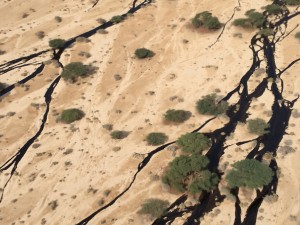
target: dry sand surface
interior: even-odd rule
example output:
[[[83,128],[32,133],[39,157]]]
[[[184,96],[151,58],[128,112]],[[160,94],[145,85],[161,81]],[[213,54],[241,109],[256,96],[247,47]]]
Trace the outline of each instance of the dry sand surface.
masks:
[[[175,141],[178,137],[199,127],[212,116],[201,115],[196,111],[195,102],[203,96],[218,91],[218,95],[224,96],[238,85],[240,79],[252,64],[252,53],[249,47],[250,41],[255,32],[234,27],[230,21],[215,44],[221,30],[214,32],[201,32],[191,27],[191,19],[196,13],[207,10],[213,13],[224,23],[231,18],[235,7],[239,7],[233,18],[241,18],[248,9],[254,8],[259,9],[271,1],[245,0],[232,0],[215,1],[207,0],[158,0],[140,9],[121,23],[107,28],[108,34],[97,33],[89,37],[89,42],[76,42],[64,51],[59,61],[64,65],[78,61],[98,67],[96,73],[72,85],[61,79],[53,91],[48,117],[43,130],[17,165],[16,172],[6,186],[0,206],[0,224],[7,225],[16,224],[37,224],[66,225],[78,223],[92,213],[108,203],[125,190],[132,181],[143,158],[156,147],[147,145],[145,138],[148,132],[165,132],[171,141]],[[0,57],[1,63],[49,49],[48,40],[56,38],[69,39],[99,26],[97,19],[102,18],[109,20],[112,16],[126,13],[132,6],[132,0],[113,1],[101,0],[92,8],[94,1],[84,0],[26,0],[2,0],[0,4],[0,50],[5,51]],[[52,56],[52,51],[48,51],[9,71],[0,75],[0,82],[12,85],[29,75],[45,62],[45,66],[39,74],[24,85],[18,85],[1,99],[0,106],[0,165],[8,161],[40,128],[46,108],[44,95],[50,85],[62,72],[57,63],[48,63]],[[174,202],[181,194],[167,191],[159,179],[168,164],[180,150],[174,153],[166,148],[153,156],[146,166],[139,172],[129,190],[112,204],[94,217],[88,224],[106,224],[125,225],[152,224],[151,220],[137,213],[145,199],[157,198]],[[277,162],[280,169],[280,177],[277,190],[278,200],[274,202],[263,201],[257,216],[257,225],[289,225],[300,224],[299,141],[299,115],[295,111],[299,106],[299,101],[294,104],[294,112],[280,146],[291,146],[296,151],[286,156],[278,153]],[[248,133],[246,125],[239,123],[234,134],[227,138],[225,154],[221,158],[220,167],[244,159],[253,146],[253,142],[240,146],[234,144],[257,137]],[[235,216],[234,201],[227,198],[202,218],[202,225],[234,224]],[[293,60],[300,57],[300,41],[294,38],[294,33],[300,31],[298,26],[294,32],[276,46],[277,68],[284,68]],[[274,96],[267,90],[259,99],[253,101],[248,112],[251,119],[258,117],[269,120]],[[298,63],[281,76],[284,80],[284,97],[292,101],[299,92],[300,80]],[[169,108],[190,110],[193,116],[187,121],[177,125],[164,124],[163,115]],[[63,124],[57,120],[60,112],[67,108],[79,108],[85,112],[84,118],[71,124]],[[241,216],[243,220],[249,204],[255,197],[255,191],[240,190]],[[103,128],[103,124],[113,124],[113,128],[130,132],[127,138],[113,141],[108,130]],[[134,50],[143,46],[154,51],[156,55],[150,59],[138,60],[134,55]],[[209,132],[221,127],[228,122],[228,118],[220,116],[206,125],[201,131]],[[255,88],[265,75],[263,73],[250,79],[248,88]],[[1,188],[6,184],[13,166],[0,174]],[[183,224],[189,213],[175,219],[172,224]],[[298,17],[290,21],[287,30],[291,31],[297,24]],[[35,34],[44,31],[45,37],[41,39]],[[195,199],[189,196],[188,204],[195,204]],[[239,98],[236,94],[228,103],[233,103]],[[122,79],[115,81],[114,74],[119,74]],[[222,181],[219,185],[220,190],[227,184]],[[57,22],[54,16],[60,16],[63,21]],[[88,57],[82,56],[82,52],[89,53]]]

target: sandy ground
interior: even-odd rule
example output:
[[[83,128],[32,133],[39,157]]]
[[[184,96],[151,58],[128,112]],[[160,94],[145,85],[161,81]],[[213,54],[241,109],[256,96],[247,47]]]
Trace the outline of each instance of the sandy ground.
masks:
[[[231,16],[238,1],[230,0],[213,3],[209,0],[198,1],[194,0],[161,1],[157,0],[121,23],[108,29],[109,34],[94,34],[88,43],[77,42],[63,53],[61,61],[64,65],[70,62],[80,61],[98,67],[95,74],[72,85],[61,80],[53,94],[47,123],[35,146],[30,148],[18,166],[17,175],[13,176],[5,191],[3,200],[0,206],[0,224],[75,224],[121,193],[130,183],[142,159],[133,157],[134,153],[146,154],[155,148],[146,144],[144,138],[150,132],[157,131],[167,133],[171,142],[181,135],[198,127],[211,117],[199,115],[195,110],[195,101],[219,88],[221,96],[233,89],[251,64],[251,52],[248,48],[253,32],[235,28],[229,23],[219,41],[211,47],[220,32],[202,33],[190,28],[190,20],[196,13],[206,10],[210,11],[225,23]],[[101,0],[93,9],[91,1],[27,0],[8,0],[0,2],[0,49],[7,52],[0,56],[1,63],[48,48],[48,40],[58,37],[68,39],[98,26],[96,19],[101,18],[109,20],[112,16],[126,12],[132,4],[130,0],[116,1]],[[13,155],[39,129],[45,109],[44,94],[52,81],[59,75],[60,69],[51,64],[47,64],[41,74],[23,86],[18,86],[0,102],[0,141],[1,165]],[[162,188],[161,182],[153,179],[154,175],[160,176],[168,163],[174,156],[170,150],[164,150],[154,156],[148,164],[138,175],[131,189],[110,207],[96,216],[89,224],[152,224],[149,220],[136,214],[145,198],[157,198],[173,201],[180,195],[170,193]],[[297,117],[291,117],[289,129],[282,143],[291,142],[296,151],[286,156],[278,155],[278,163],[282,174],[277,192],[279,197],[276,203],[263,202],[258,217],[257,225],[300,224],[299,178],[300,169],[299,162],[299,123]],[[239,124],[234,136],[227,140],[227,144],[233,144],[222,157],[221,164],[227,162],[232,163],[245,157],[252,144],[244,145],[239,150],[234,143],[256,137],[247,133],[246,125]],[[283,68],[292,60],[300,56],[299,50],[300,42],[291,36],[278,45],[277,51],[279,68]],[[0,81],[9,84],[14,84],[35,70],[39,64],[51,58],[51,51],[29,61],[34,64],[0,75]],[[234,203],[228,199],[215,209],[222,211],[217,215],[206,214],[201,224],[234,224]],[[193,115],[186,123],[178,125],[167,125],[163,123],[163,113],[170,108],[190,110]],[[284,96],[291,99],[297,94],[300,83],[298,63],[284,75],[285,87]],[[66,108],[81,108],[86,114],[83,120],[68,125],[57,122],[57,114]],[[260,117],[267,119],[272,102],[270,93],[266,92],[250,110],[250,118]],[[130,131],[129,137],[122,140],[111,140],[109,132],[101,127],[108,123],[113,124],[114,129]],[[266,1],[242,1],[240,10],[236,12],[235,18],[241,17],[246,10],[267,5]],[[134,56],[135,48],[148,47],[156,53],[150,60],[137,60]],[[228,119],[220,117],[208,124],[202,131],[211,131],[223,125]],[[243,216],[246,208],[249,190],[247,194],[241,196]],[[5,171],[0,175],[1,186],[5,183],[9,174]],[[43,30],[46,36],[40,40],[35,34]],[[81,51],[89,52],[91,57],[78,56]],[[55,15],[63,18],[59,24],[54,19]],[[183,224],[183,218],[179,218],[173,224]],[[113,78],[117,73],[123,78],[118,81]],[[259,77],[251,81],[254,88]],[[64,152],[69,149],[74,150],[69,155]],[[292,21],[289,30],[297,24]],[[51,208],[54,202],[58,203],[55,209]],[[120,147],[120,151],[113,151],[114,147]],[[241,38],[237,37],[236,33],[242,33]],[[105,190],[111,191],[106,197]],[[294,107],[299,109],[299,101]],[[11,111],[16,114],[8,116]]]

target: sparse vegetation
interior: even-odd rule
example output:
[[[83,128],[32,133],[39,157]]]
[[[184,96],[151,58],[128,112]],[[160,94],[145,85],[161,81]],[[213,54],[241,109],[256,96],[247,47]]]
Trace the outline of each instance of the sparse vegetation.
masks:
[[[144,48],[139,48],[135,50],[135,54],[137,58],[142,59],[146,58],[150,58],[154,56],[154,52],[148,49]]]
[[[222,101],[218,103],[216,99],[217,99],[217,95],[215,94],[210,94],[212,95],[207,95],[203,97],[198,101],[196,106],[197,110],[200,114],[211,115],[215,115],[215,116],[220,114],[225,113],[228,107],[228,103],[224,101]]]
[[[115,15],[117,16],[113,16],[110,21],[113,23],[119,23],[123,21],[124,19],[124,17],[120,15]]]
[[[254,134],[261,135],[268,133],[267,129],[269,128],[269,125],[263,120],[259,118],[254,119],[248,120],[248,128],[249,132]]]
[[[266,36],[270,36],[274,35],[274,30],[273,29],[265,28],[267,29],[263,29],[258,32],[258,34],[260,34]]]
[[[189,111],[181,110],[169,109],[164,115],[165,120],[169,122],[181,123],[186,121],[187,120],[191,117],[191,113]]]
[[[57,23],[58,21],[58,23],[62,22],[62,18],[59,16],[55,16],[54,18]]]
[[[83,77],[87,75],[88,71],[88,67],[80,62],[72,62],[64,67],[62,72],[61,74],[62,78],[69,82],[73,83],[77,81],[78,77]]]
[[[283,2],[287,4],[287,5],[294,6],[300,5],[300,0],[283,0]]]
[[[181,148],[183,152],[192,153],[200,153],[204,150],[208,148],[210,145],[210,141],[207,137],[200,133],[187,133],[183,135],[175,142],[181,147]]]
[[[246,159],[237,162],[233,164],[233,169],[227,174],[226,179],[228,182],[230,188],[239,187],[241,187],[258,188],[268,184],[272,181],[274,174],[273,170],[267,165],[260,162],[254,159]]]
[[[147,143],[150,145],[155,146],[163,144],[168,140],[168,138],[166,134],[157,132],[152,132],[154,133],[149,133],[146,138]]]
[[[129,132],[120,130],[114,130],[116,131],[112,131],[110,134],[112,139],[122,139],[126,138],[129,134]]]
[[[169,203],[170,202],[159,199],[148,199],[142,204],[141,208],[142,207],[138,212],[140,214],[144,214],[150,216],[151,219],[154,219],[160,217],[166,210],[169,205]]]
[[[59,49],[61,48],[65,45],[66,41],[62,39],[54,39],[49,41],[49,46],[54,49]]]
[[[295,35],[296,38],[300,40],[300,32],[297,32]]]
[[[81,119],[85,116],[84,112],[79,109],[74,108],[70,108],[70,109],[63,110],[61,114],[60,119],[63,123],[67,123],[68,124]]]
[[[45,36],[45,32],[43,31],[39,31],[35,34],[39,39],[43,39]]]
[[[169,166],[166,172],[162,178],[162,182],[167,184],[181,192],[187,191],[193,194],[199,193],[203,191],[208,191],[213,189],[217,184],[219,180],[218,176],[214,173],[213,173],[206,169],[209,163],[209,159],[205,156],[198,154],[193,154],[189,156],[185,155],[177,156],[171,163],[170,161]]]
[[[222,25],[218,19],[217,17],[213,17],[211,13],[207,11],[206,11],[199,13],[195,15],[196,16],[192,19],[192,23],[195,28],[198,28],[203,27],[209,30],[216,30],[222,27]]]
[[[275,4],[271,4],[264,7],[264,9],[270,14],[277,14],[283,12],[283,8],[279,5]]]
[[[235,26],[239,26],[245,28],[258,28],[262,26],[265,21],[265,18],[263,14],[259,12],[256,12],[255,9],[250,9],[252,10],[248,10],[245,14],[247,18],[240,18],[233,21],[233,25]]]

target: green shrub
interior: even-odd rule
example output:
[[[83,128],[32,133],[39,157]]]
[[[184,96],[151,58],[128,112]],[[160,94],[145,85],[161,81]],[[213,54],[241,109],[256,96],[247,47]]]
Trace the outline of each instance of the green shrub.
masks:
[[[219,103],[217,103],[216,98],[217,98],[216,94],[210,94],[212,95],[208,95],[204,96],[198,101],[196,106],[197,110],[200,114],[211,115],[218,115],[224,113],[225,113],[228,108],[228,103],[224,101],[222,101]]]
[[[233,169],[227,174],[226,179],[228,182],[230,188],[239,187],[259,188],[270,183],[271,182],[274,175],[273,171],[269,166],[262,163],[254,159],[244,159],[246,160],[239,161],[233,164]]]
[[[167,184],[181,192],[188,191],[193,194],[199,193],[203,191],[208,191],[214,188],[217,183],[218,183],[219,179],[216,174],[211,172],[206,169],[209,163],[209,159],[205,156],[198,154],[194,154],[189,156],[185,155],[180,156],[175,158],[172,162],[169,163],[169,166],[162,178],[162,182]]]
[[[181,123],[186,121],[187,120],[191,117],[191,113],[189,111],[181,110],[169,109],[164,115],[165,120],[169,122]]]
[[[62,111],[60,118],[61,121],[68,124],[81,119],[85,116],[84,112],[79,109],[73,108],[70,109],[67,109]]]
[[[300,5],[300,0],[283,0],[283,2],[287,4],[287,5],[294,6]]]
[[[72,62],[64,67],[62,72],[61,74],[62,78],[68,81],[72,82],[72,83],[77,81],[78,77],[82,77],[87,75],[88,71],[88,67],[80,62]]]
[[[175,142],[182,148],[182,152],[195,153],[201,152],[206,149],[210,146],[210,141],[207,137],[200,133],[187,133],[183,135]]]
[[[162,200],[158,199],[148,199],[142,204],[141,208],[142,207],[138,212],[140,214],[144,214],[150,216],[151,219],[154,219],[159,217],[163,215],[166,211],[169,205],[169,202],[167,201]]]
[[[116,130],[114,132],[113,130],[110,134],[112,139],[122,139],[126,138],[129,134],[130,133],[126,131]]]
[[[266,36],[270,36],[274,35],[274,30],[273,29],[265,28],[267,29],[263,29],[258,32],[258,34],[260,34]]]
[[[164,144],[168,139],[168,138],[164,133],[154,132],[153,133],[149,133],[146,138],[147,143],[150,145],[154,146]]]
[[[261,135],[268,133],[267,129],[269,128],[269,125],[263,120],[259,118],[251,120],[248,120],[248,128],[249,132],[254,134]]]
[[[199,13],[195,15],[195,16],[192,20],[192,25],[196,28],[198,28],[202,26],[209,30],[214,30],[218,29],[222,27],[222,25],[218,19],[217,17],[213,17],[211,13],[207,11],[205,11],[200,13]]]
[[[62,39],[54,39],[49,41],[49,46],[54,49],[59,49],[61,48],[65,45],[66,41]]]
[[[245,28],[250,28],[252,27],[252,23],[251,23],[250,19],[246,18],[238,18],[240,19],[236,19],[233,21],[233,25],[236,26],[242,27]]]
[[[192,194],[201,193],[199,192],[205,191],[209,191],[215,188],[219,181],[219,176],[218,178],[217,174],[213,173],[208,170],[204,170],[199,174],[197,174],[196,178],[190,183],[188,187],[188,191]]]
[[[299,39],[300,39],[300,32],[297,32],[295,35],[296,38]]]
[[[250,9],[252,10],[248,10],[245,14],[247,18],[240,18],[233,21],[233,25],[236,26],[240,26],[244,28],[258,28],[262,26],[265,21],[265,18],[263,14],[259,12],[256,12],[255,9]]]
[[[113,16],[110,21],[113,23],[119,23],[123,21],[124,19],[124,17],[120,15],[115,15],[117,16]]]
[[[280,6],[276,4],[272,4],[268,5],[264,7],[266,11],[270,14],[277,14],[283,12],[283,8]]]
[[[148,49],[144,48],[138,48],[140,49],[136,49],[135,52],[136,57],[138,57],[140,59],[146,58],[150,58],[154,56],[154,52]]]

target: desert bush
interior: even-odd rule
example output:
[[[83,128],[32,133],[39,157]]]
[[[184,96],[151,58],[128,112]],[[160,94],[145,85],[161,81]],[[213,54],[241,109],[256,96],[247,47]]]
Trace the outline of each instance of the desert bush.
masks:
[[[187,133],[179,137],[179,138],[176,142],[181,148],[183,152],[194,153],[202,152],[204,150],[208,148],[210,144],[210,140],[207,137],[200,133]]]
[[[213,173],[208,170],[204,170],[194,178],[194,180],[190,183],[188,187],[188,191],[192,194],[196,194],[201,192],[204,191],[209,191],[213,189],[217,185],[219,181],[219,176],[218,178],[217,174]]]
[[[96,21],[101,24],[103,24],[107,22],[106,20],[102,18],[98,18]]]
[[[110,134],[112,139],[122,139],[126,138],[129,134],[130,133],[126,131],[116,130],[114,132],[113,130]]]
[[[264,9],[270,14],[277,14],[282,12],[283,10],[283,8],[279,5],[275,4],[271,4],[264,7]]]
[[[168,109],[164,115],[164,119],[169,122],[181,123],[186,121],[187,120],[191,117],[191,113],[189,111],[181,110],[169,109],[169,111]]]
[[[263,29],[258,32],[258,34],[260,34],[266,36],[270,36],[274,35],[274,30],[272,29],[266,28],[268,29]]]
[[[265,18],[263,14],[259,12],[256,12],[255,9],[250,9],[252,10],[248,10],[245,14],[247,18],[240,18],[233,21],[233,25],[235,26],[239,26],[245,28],[258,28],[262,26],[265,21]]]
[[[39,31],[35,34],[39,39],[43,39],[45,36],[45,32],[43,31]]]
[[[104,29],[98,29],[97,32],[99,34],[108,34],[108,31]]]
[[[154,52],[148,49],[144,48],[139,48],[135,50],[135,54],[137,58],[142,59],[146,58],[150,58],[154,56]]]
[[[66,41],[62,39],[54,39],[49,41],[49,46],[54,49],[59,49],[61,48],[65,45]]]
[[[263,120],[259,118],[254,119],[248,120],[248,128],[249,132],[254,134],[261,135],[268,133],[267,129],[269,128],[269,125]]]
[[[213,94],[204,96],[199,100],[198,99],[196,106],[197,110],[200,114],[211,115],[218,115],[226,112],[226,111],[228,107],[228,103],[224,101],[222,101],[218,103],[216,99],[217,97],[217,95],[216,94]]]
[[[70,108],[70,109],[63,110],[60,117],[60,120],[65,123],[69,123],[68,124],[81,119],[83,118],[85,114],[84,113],[82,110],[74,108]]]
[[[111,124],[104,124],[102,127],[107,130],[110,131],[113,129],[113,125]]]
[[[64,67],[62,72],[61,74],[62,78],[69,82],[73,83],[77,81],[78,77],[83,77],[87,75],[88,73],[88,67],[80,62],[72,62]]]
[[[181,192],[188,191],[193,194],[199,193],[203,191],[209,191],[215,187],[219,180],[216,174],[211,172],[206,169],[209,163],[209,159],[205,156],[198,154],[194,154],[189,156],[185,155],[180,156],[175,158],[172,162],[170,162],[167,170],[162,177],[162,182],[169,185],[177,190]]]
[[[90,42],[90,39],[87,38],[82,36],[80,36],[76,38],[76,42],[82,43],[86,43]]]
[[[124,19],[124,17],[120,15],[115,15],[117,16],[114,16],[109,20],[113,23],[119,23],[123,21]]]
[[[55,16],[54,18],[57,23],[58,21],[58,23],[62,22],[62,18],[59,16]]]
[[[152,132],[154,133],[149,133],[146,138],[147,143],[150,145],[154,146],[163,144],[168,140],[168,136],[166,134],[157,132]]]
[[[6,53],[6,51],[0,49],[0,55],[2,55]]]
[[[294,6],[300,5],[300,0],[283,0],[283,2],[287,4],[287,5]]]
[[[141,209],[137,212],[140,214],[144,214],[150,216],[151,219],[154,219],[159,217],[163,215],[169,205],[169,203],[170,202],[159,199],[149,199],[145,200],[141,207]]]
[[[296,38],[299,39],[300,39],[300,32],[297,32],[295,35]]]
[[[218,29],[222,27],[222,25],[218,19],[217,17],[213,17],[211,13],[209,12],[206,11],[199,13],[195,15],[196,16],[192,19],[192,23],[195,28],[204,27],[209,30],[214,30]]]
[[[267,165],[260,162],[254,159],[246,159],[237,162],[233,164],[233,169],[229,171],[229,172],[226,177],[226,179],[228,183],[230,188],[239,187],[259,188],[270,183],[271,182],[274,175],[274,171]]]

